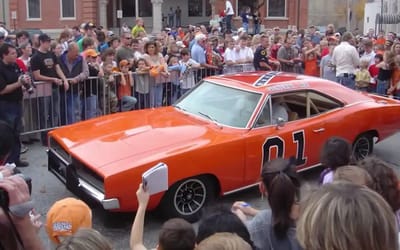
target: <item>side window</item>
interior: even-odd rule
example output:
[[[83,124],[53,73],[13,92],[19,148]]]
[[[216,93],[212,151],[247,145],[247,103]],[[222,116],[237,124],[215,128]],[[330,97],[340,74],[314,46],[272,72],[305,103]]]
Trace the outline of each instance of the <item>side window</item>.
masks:
[[[271,107],[270,100],[271,100],[269,97],[258,117],[256,122],[255,127],[262,127],[267,126],[271,124],[271,120],[270,107]]]
[[[309,112],[310,116],[317,115],[343,106],[343,104],[336,100],[335,100],[317,92],[309,91],[307,94],[307,103],[309,108]]]
[[[298,92],[294,92],[276,95],[272,97],[272,121],[276,120],[277,118],[281,118],[286,121],[294,121],[308,117],[307,116],[306,108],[307,110],[306,101],[306,91],[300,91]]]

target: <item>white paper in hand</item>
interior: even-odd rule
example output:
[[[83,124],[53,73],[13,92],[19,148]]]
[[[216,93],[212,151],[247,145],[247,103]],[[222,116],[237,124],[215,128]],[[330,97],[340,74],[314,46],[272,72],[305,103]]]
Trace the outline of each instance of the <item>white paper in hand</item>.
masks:
[[[146,188],[150,195],[151,195],[168,190],[168,166],[164,163],[158,163],[158,164],[148,170],[142,174],[142,182],[144,187]]]

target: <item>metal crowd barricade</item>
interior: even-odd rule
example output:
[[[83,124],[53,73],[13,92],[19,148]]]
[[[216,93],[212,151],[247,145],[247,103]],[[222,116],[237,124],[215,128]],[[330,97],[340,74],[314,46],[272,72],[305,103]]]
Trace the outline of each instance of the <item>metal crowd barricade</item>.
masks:
[[[25,91],[23,99],[23,130],[21,134],[25,135],[43,132],[53,129],[60,126],[67,125],[92,118],[123,111],[126,106],[136,110],[171,105],[190,89],[180,88],[186,84],[178,71],[171,71],[169,77],[160,82],[156,83],[155,78],[151,77],[148,73],[143,74],[134,72],[132,74],[131,94],[125,98],[121,90],[122,76],[119,72],[110,76],[98,77],[90,77],[86,80],[75,84],[70,83],[69,91],[65,91],[63,86],[57,86],[49,82],[35,82],[35,87],[33,93],[29,94]],[[222,70],[200,68],[190,70],[196,84],[204,78],[208,76],[222,74]],[[250,71],[249,64],[243,64],[238,71],[243,72],[243,70]],[[41,133],[44,141],[45,133]]]
[[[223,71],[224,74],[236,73],[243,72],[247,72],[254,71],[254,65],[251,63],[244,63],[246,64],[242,64],[226,65],[224,66]]]

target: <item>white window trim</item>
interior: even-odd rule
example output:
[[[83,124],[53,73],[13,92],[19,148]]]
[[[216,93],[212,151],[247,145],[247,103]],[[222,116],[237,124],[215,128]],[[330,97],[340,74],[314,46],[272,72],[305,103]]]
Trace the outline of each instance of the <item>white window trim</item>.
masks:
[[[26,20],[31,21],[40,21],[42,20],[41,16],[42,18],[42,0],[39,0],[39,13],[40,11],[39,16],[41,17],[37,18],[30,18],[29,15],[29,0],[26,0]]]
[[[72,17],[63,17],[63,10],[62,1],[64,0],[60,0],[60,20],[76,20],[76,0],[72,0],[74,1],[74,16]]]
[[[266,7],[267,9],[266,14],[267,14],[265,18],[266,19],[271,20],[275,20],[273,19],[278,20],[286,19],[288,18],[287,15],[287,0],[285,0],[285,9],[284,16],[269,16],[269,0],[267,0],[267,3]]]

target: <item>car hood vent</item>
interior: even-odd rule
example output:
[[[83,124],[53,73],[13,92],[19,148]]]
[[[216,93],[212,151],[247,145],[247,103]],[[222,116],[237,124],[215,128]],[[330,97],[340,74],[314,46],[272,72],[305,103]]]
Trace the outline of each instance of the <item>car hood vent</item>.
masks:
[[[261,87],[267,85],[270,81],[272,79],[276,76],[282,72],[275,71],[271,71],[263,75],[257,80],[256,79],[255,83],[252,85],[256,87]]]

